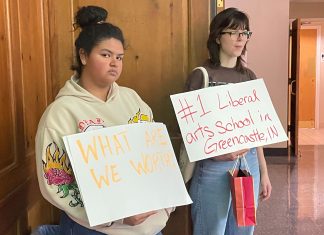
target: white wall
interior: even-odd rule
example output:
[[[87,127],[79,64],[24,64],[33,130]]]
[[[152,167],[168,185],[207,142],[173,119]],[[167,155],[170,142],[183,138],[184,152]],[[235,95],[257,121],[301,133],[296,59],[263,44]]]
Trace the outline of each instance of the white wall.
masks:
[[[319,3],[313,2],[303,2],[305,3],[297,2],[294,2],[290,3],[290,18],[324,18],[324,3],[322,2],[317,2]],[[300,16],[303,15],[302,17]]]
[[[250,27],[253,34],[247,48],[248,50],[247,57],[248,67],[254,71],[258,77],[264,78],[266,84],[273,103],[282,124],[287,133],[288,120],[288,57],[289,35],[289,0],[274,0],[270,1],[258,0],[225,0],[225,8],[235,7],[247,13],[250,19]],[[286,148],[288,144],[287,142],[270,145],[269,147],[282,148]]]

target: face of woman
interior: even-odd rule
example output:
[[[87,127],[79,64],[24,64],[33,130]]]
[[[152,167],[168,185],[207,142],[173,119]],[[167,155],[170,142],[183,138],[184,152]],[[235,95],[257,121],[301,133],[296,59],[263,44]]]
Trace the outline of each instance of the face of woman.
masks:
[[[103,88],[110,86],[114,82],[119,78],[122,71],[122,62],[124,54],[124,49],[122,43],[118,40],[113,38],[109,38],[102,41],[94,47],[89,55],[80,55],[81,60],[84,65],[82,72],[81,78],[84,82],[86,80],[87,83],[92,83],[93,86]]]
[[[217,42],[220,46],[220,58],[226,59],[228,60],[235,59],[241,55],[244,48],[250,36],[250,32],[246,30],[225,29],[221,34],[219,39],[217,39]]]

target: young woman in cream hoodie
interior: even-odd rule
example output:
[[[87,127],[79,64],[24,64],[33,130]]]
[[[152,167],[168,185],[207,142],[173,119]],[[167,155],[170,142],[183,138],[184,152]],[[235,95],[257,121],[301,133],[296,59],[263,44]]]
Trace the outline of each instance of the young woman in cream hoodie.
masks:
[[[136,92],[128,88],[118,86],[116,82],[122,71],[124,52],[124,39],[121,29],[105,21],[107,16],[107,11],[103,8],[92,6],[80,8],[75,17],[75,26],[81,28],[81,32],[75,42],[76,60],[72,68],[76,72],[60,91],[55,100],[45,111],[39,124],[36,139],[36,157],[38,178],[41,191],[44,197],[52,204],[62,210],[62,215],[60,223],[60,234],[72,234],[93,235],[98,234],[121,235],[153,235],[160,234],[173,208],[165,209],[140,214],[109,223],[94,227],[90,227],[79,190],[62,140],[63,136],[99,128],[136,122],[153,121],[152,111],[146,103],[140,98]]]

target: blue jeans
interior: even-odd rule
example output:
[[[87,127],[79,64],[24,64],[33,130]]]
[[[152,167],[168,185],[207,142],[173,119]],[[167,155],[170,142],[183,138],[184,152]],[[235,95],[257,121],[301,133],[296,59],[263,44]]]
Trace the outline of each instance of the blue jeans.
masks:
[[[31,234],[32,235],[58,235],[60,230],[59,229],[59,225],[41,225],[39,226],[34,230],[33,231]]]
[[[193,202],[191,209],[193,224],[193,235],[252,235],[254,230],[254,226],[238,227],[236,223],[232,208],[230,187],[228,171],[234,167],[234,161],[216,161],[209,159],[200,161],[196,164],[195,171],[191,183],[189,192]],[[256,148],[252,148],[246,156],[246,159],[254,180],[255,201],[257,207],[260,178],[259,166]],[[242,168],[246,168],[242,160]]]
[[[87,228],[79,224],[74,221],[64,212],[62,212],[60,220],[60,235],[75,235],[79,234],[86,235],[104,235],[103,233],[90,229]]]
[[[103,233],[93,230],[87,228],[79,224],[74,221],[68,216],[67,217],[66,213],[62,212],[61,218],[60,221],[60,235],[100,235],[104,235]],[[160,233],[156,234],[157,235],[162,235],[161,231]]]

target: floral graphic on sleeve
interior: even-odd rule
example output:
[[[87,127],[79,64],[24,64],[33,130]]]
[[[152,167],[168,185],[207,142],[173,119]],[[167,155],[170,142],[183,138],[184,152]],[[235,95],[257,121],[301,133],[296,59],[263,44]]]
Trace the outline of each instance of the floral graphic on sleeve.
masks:
[[[46,162],[43,161],[44,176],[47,180],[47,185],[56,185],[58,188],[57,194],[61,193],[60,198],[64,198],[70,195],[74,199],[69,202],[70,207],[75,207],[79,205],[83,208],[83,204],[77,184],[73,175],[73,172],[70,164],[68,161],[67,156],[64,150],[60,154],[60,150],[55,142],[53,142],[47,146],[46,151]],[[53,155],[51,152],[51,147],[53,144],[55,149]]]

